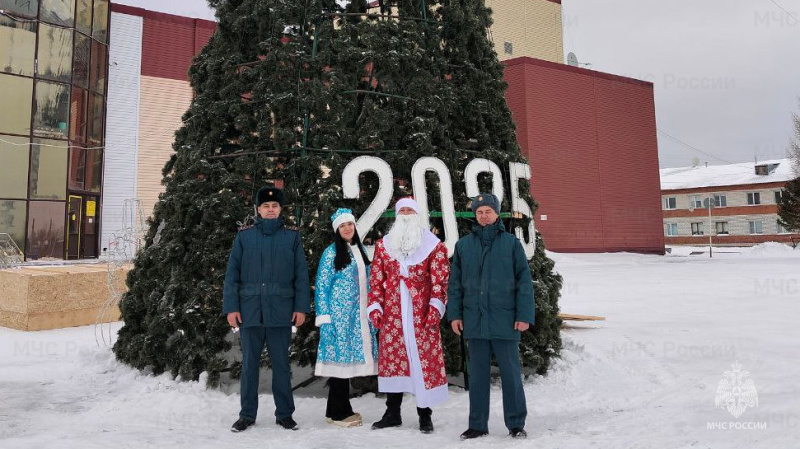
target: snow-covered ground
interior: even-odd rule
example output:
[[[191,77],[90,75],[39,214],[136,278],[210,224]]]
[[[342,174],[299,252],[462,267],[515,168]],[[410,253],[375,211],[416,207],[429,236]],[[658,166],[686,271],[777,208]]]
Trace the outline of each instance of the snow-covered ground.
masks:
[[[528,441],[511,440],[503,426],[499,386],[493,392],[490,437],[467,442],[457,439],[467,424],[468,394],[454,387],[448,402],[434,410],[435,434],[422,436],[417,430],[413,399],[405,398],[403,428],[371,432],[369,423],[381,417],[384,402],[371,394],[354,400],[354,408],[364,415],[365,427],[343,429],[324,423],[325,400],[321,382],[296,393],[296,418],[302,429],[291,433],[274,425],[272,398],[266,391],[261,396],[259,422],[245,433],[235,435],[228,430],[238,412],[238,394],[217,390],[206,390],[203,383],[175,381],[167,376],[151,377],[116,363],[108,347],[97,347],[94,327],[27,333],[0,328],[0,448],[200,448],[223,447],[306,448],[587,448],[800,448],[800,312],[800,251],[770,243],[751,249],[728,249],[709,258],[679,247],[667,257],[627,254],[552,254],[565,281],[561,306],[563,312],[606,316],[606,322],[572,324],[563,331],[564,355],[547,376],[528,380],[525,386],[529,405]],[[737,360],[753,382],[758,395],[758,406],[747,408],[738,418],[714,404],[718,385]],[[739,427],[732,429],[708,429],[712,426]]]

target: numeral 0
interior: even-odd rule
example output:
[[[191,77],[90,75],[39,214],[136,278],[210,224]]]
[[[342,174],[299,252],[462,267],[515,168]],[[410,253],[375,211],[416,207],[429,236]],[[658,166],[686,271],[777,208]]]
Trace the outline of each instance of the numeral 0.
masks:
[[[361,156],[352,160],[344,169],[342,183],[344,199],[356,199],[360,196],[359,175],[364,172],[373,172],[379,177],[379,186],[377,194],[370,205],[358,220],[357,227],[359,235],[365,236],[372,228],[384,211],[390,207],[393,189],[393,176],[391,168],[387,162],[375,156]],[[422,157],[412,166],[412,182],[414,195],[420,207],[420,213],[429,213],[427,193],[425,186],[425,174],[429,171],[435,172],[439,178],[445,241],[449,256],[452,256],[458,237],[451,176],[445,163],[436,157]],[[519,196],[519,180],[524,179],[529,180],[531,176],[530,168],[526,163],[509,163],[512,211],[531,218],[528,231],[529,238],[526,242],[522,227],[516,227],[514,233],[521,242],[529,260],[533,257],[535,249],[535,229],[531,206]],[[473,197],[479,193],[478,174],[485,172],[492,174],[493,186],[492,193],[502,201],[504,196],[501,170],[495,163],[486,159],[479,158],[470,161],[465,170],[464,176],[467,195]]]

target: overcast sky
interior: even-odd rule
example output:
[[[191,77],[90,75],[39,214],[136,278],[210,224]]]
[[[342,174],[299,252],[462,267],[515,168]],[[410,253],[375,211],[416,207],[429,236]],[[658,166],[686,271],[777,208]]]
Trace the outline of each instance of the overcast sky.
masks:
[[[792,132],[791,114],[800,108],[800,0],[563,0],[564,52],[574,51],[581,63],[589,63],[591,69],[654,82],[660,161],[662,167],[689,166],[696,156],[702,163],[719,164],[783,158]],[[213,19],[213,13],[204,0],[119,0],[120,3],[187,16]]]

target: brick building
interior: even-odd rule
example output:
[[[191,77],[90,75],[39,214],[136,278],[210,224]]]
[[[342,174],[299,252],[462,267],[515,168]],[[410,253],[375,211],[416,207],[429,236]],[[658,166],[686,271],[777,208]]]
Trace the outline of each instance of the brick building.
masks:
[[[795,177],[790,159],[783,159],[756,163],[746,163],[715,166],[702,166],[661,169],[661,180],[664,236],[667,245],[706,245],[710,232],[713,244],[723,246],[746,246],[766,242],[794,243],[800,240],[800,234],[788,232],[777,223],[778,202],[788,181]],[[709,201],[712,205],[710,217],[707,206]]]
[[[532,167],[531,192],[540,204],[535,223],[543,235],[548,249],[558,252],[602,252],[625,251],[663,253],[664,245],[659,204],[658,156],[652,83],[525,57],[506,60],[505,78],[509,85],[506,97],[517,127],[518,140]]]

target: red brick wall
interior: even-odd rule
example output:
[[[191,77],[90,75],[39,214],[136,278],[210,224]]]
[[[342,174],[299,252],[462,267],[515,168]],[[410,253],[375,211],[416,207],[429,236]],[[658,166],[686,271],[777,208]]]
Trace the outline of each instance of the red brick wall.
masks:
[[[217,25],[211,21],[178,16],[141,9],[124,5],[112,4],[112,11],[115,12],[143,17],[142,60],[142,75],[170,79],[188,81],[188,71],[193,58],[206,45]]]
[[[517,126],[518,139],[532,166],[532,193],[541,206],[536,215],[536,223],[549,250],[567,252],[628,251],[663,253],[664,245],[653,86],[649,83],[529,58],[518,58],[506,61],[507,101]],[[541,215],[547,215],[547,221],[541,220]]]

